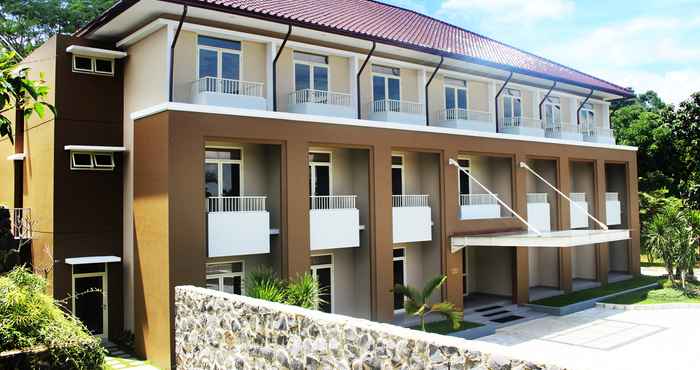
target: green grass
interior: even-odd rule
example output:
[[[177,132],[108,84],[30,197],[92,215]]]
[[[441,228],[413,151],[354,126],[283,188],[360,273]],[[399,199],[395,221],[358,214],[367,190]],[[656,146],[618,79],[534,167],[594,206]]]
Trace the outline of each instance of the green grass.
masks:
[[[633,292],[604,300],[605,303],[623,304],[627,305],[632,304],[653,304],[676,303],[700,303],[700,283],[696,282],[688,282],[691,294],[687,295],[679,289],[675,289],[671,284],[664,280],[661,288]]]
[[[543,299],[531,302],[533,304],[555,307],[561,307],[587,300],[608,295],[654,283],[659,281],[659,277],[642,276],[624,281],[608,284],[607,286],[588,289],[548,298]]]
[[[483,326],[482,324],[465,321],[460,321],[460,325],[458,329],[454,329],[451,322],[445,320],[437,322],[426,323],[426,331],[431,333],[442,334],[447,334],[464,330],[478,327]],[[411,327],[411,329],[416,330],[421,330],[419,325],[417,326]]]

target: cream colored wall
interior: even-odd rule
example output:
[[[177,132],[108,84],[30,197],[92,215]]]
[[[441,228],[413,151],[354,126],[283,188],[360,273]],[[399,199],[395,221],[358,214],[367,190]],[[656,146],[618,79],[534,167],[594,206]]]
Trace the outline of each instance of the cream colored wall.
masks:
[[[576,124],[576,120],[574,119],[572,123],[572,120],[571,115],[576,113],[571,111],[571,105],[570,101],[574,98],[566,97],[560,97],[561,111],[561,120],[563,123]]]
[[[177,42],[175,50],[175,59],[173,72],[174,84],[174,100],[177,102],[186,102],[188,103],[192,101],[191,91],[193,82],[197,79],[197,37],[196,33],[188,31],[182,31]]]
[[[267,83],[266,78],[266,45],[261,43],[246,41],[241,41],[241,48],[242,57],[241,70],[241,79],[245,81],[254,82],[260,82]]]
[[[349,78],[349,72],[350,62],[349,58],[336,56],[329,56],[330,91],[334,92],[350,94],[350,86],[351,82]]]
[[[512,179],[511,158],[506,158],[479,156],[470,156],[470,170],[474,177],[491,191],[499,195],[499,198],[509,205],[512,205]],[[470,179],[471,194],[486,194],[486,191]],[[510,217],[511,215],[504,209],[502,209],[501,217]]]
[[[473,289],[469,292],[473,293],[476,292],[506,296],[512,296],[512,281],[513,265],[512,248],[498,247],[471,247],[469,252],[470,284]]]
[[[430,114],[429,117],[432,123],[437,120],[438,112],[445,109],[444,76],[438,74],[431,83],[428,89],[428,97]],[[427,78],[426,81],[427,84]]]
[[[368,115],[368,111],[367,107],[372,101],[372,75],[371,68],[372,64],[370,60],[367,64],[364,69],[360,75],[360,86],[358,87],[360,92],[360,96],[361,118],[367,119]],[[359,72],[359,66],[358,69]]]
[[[400,74],[401,80],[401,100],[405,101],[423,103],[425,102],[419,101],[418,80],[418,71],[413,69],[401,68]]]
[[[467,81],[468,91],[468,108],[471,110],[486,112],[488,112],[489,108],[488,84],[483,82],[470,80]]]

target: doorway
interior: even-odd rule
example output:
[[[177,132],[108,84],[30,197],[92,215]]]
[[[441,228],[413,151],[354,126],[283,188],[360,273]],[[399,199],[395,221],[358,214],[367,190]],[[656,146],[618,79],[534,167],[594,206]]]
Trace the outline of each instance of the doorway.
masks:
[[[331,195],[332,188],[331,187],[331,152],[309,152],[309,167],[310,171],[309,182],[310,196],[327,196]]]
[[[81,320],[92,334],[99,337],[107,338],[108,332],[108,284],[105,263],[94,264],[74,265],[72,277],[72,313]]]
[[[334,312],[333,291],[334,282],[333,275],[333,260],[332,255],[327,254],[325,255],[319,255],[311,256],[311,268],[310,266],[312,277],[317,281],[319,286],[322,290],[322,294],[319,295],[322,301],[319,307],[319,311],[330,313]]]
[[[406,261],[405,252],[405,248],[394,248],[393,251],[393,277],[394,287],[397,285],[405,285],[406,281],[406,270],[405,265]],[[404,296],[394,291],[394,311],[400,311],[404,309]]]

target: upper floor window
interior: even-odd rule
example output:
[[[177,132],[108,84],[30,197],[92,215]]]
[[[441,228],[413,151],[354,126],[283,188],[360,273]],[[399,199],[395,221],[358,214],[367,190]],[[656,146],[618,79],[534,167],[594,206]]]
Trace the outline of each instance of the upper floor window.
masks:
[[[216,79],[233,80],[239,80],[241,67],[241,43],[237,41],[226,40],[200,35],[198,38],[198,79],[207,79],[207,91],[216,91]],[[225,87],[230,89],[237,88],[237,84],[221,84]],[[233,91],[223,91],[221,92],[236,93]]]
[[[328,57],[319,55],[294,51],[294,74],[295,90],[298,91],[308,89],[322,91],[329,91],[329,76]]]
[[[401,100],[400,83],[400,70],[401,69],[377,65],[372,65],[373,101],[389,100],[393,100],[397,101]]]
[[[544,117],[546,124],[551,125],[561,122],[561,105],[560,98],[556,97],[550,97],[545,100],[543,109],[544,113]]]
[[[207,148],[205,154],[205,185],[206,197],[234,197],[241,196],[242,190],[242,150],[237,148]]]
[[[73,55],[73,63],[72,68],[74,72],[91,73],[95,74],[110,75],[114,75],[114,60],[110,59],[105,59],[87,56]]]
[[[592,104],[587,103],[582,106],[579,114],[580,124],[584,126],[595,126],[595,112]]]
[[[447,77],[444,78],[445,92],[445,109],[460,109],[467,110],[467,85],[466,81]]]
[[[515,118],[522,117],[522,99],[520,90],[506,88],[503,93],[503,110],[504,118]]]

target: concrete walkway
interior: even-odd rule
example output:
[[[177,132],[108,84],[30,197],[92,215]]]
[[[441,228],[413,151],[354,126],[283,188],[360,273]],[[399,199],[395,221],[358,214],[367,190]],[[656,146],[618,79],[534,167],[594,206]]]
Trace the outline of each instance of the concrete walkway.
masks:
[[[116,370],[120,369],[139,370],[158,370],[158,368],[151,365],[146,361],[140,360],[123,351],[119,347],[109,342],[103,343],[109,354],[106,356],[105,365],[105,370]]]
[[[687,369],[700,363],[700,354],[697,349],[696,335],[700,330],[700,322],[697,310],[688,309],[632,311],[609,310],[598,307],[563,317],[547,316],[522,323],[501,328],[493,335],[472,341],[475,349],[494,352],[508,356],[554,364],[574,370],[594,369],[598,370]]]

